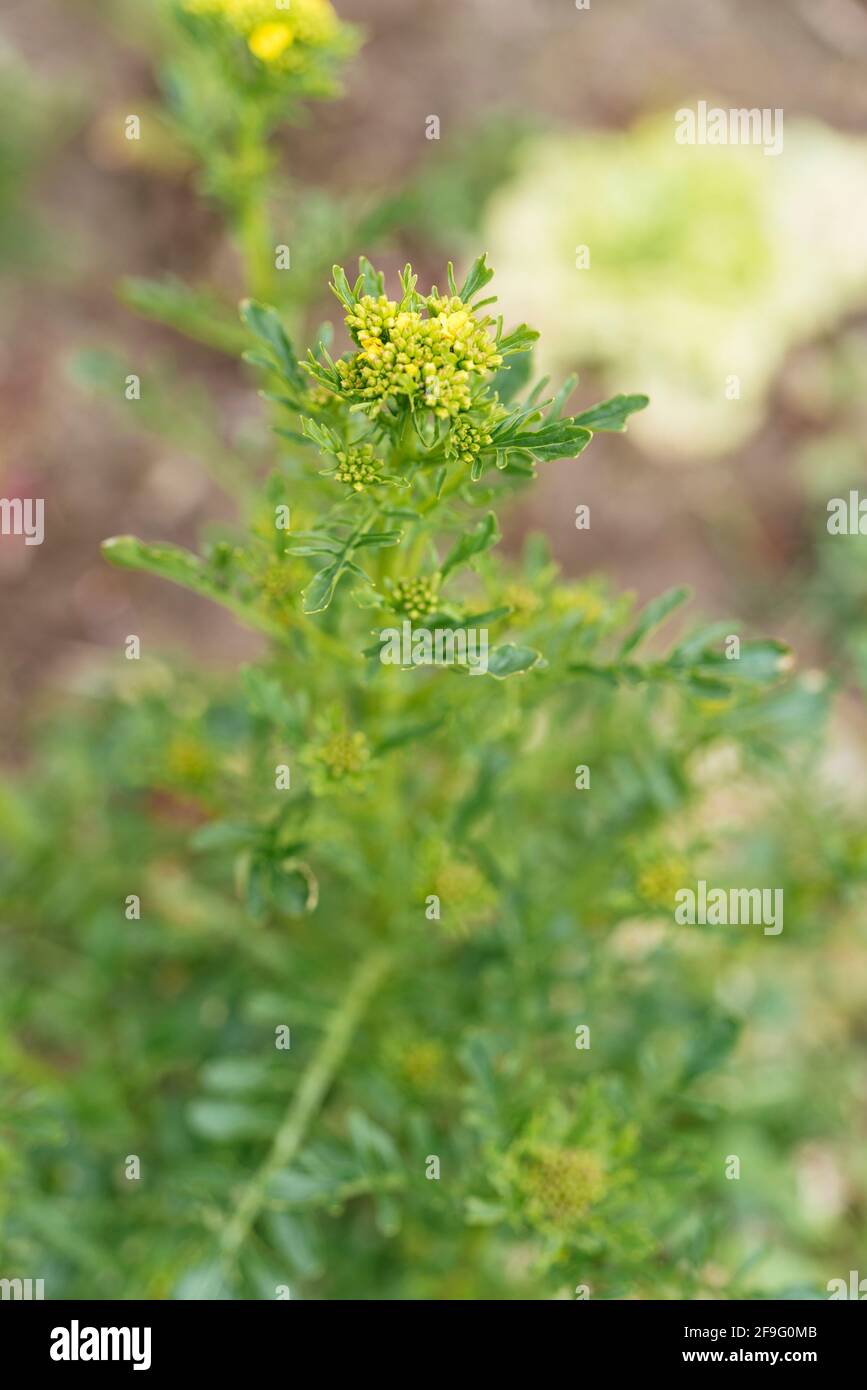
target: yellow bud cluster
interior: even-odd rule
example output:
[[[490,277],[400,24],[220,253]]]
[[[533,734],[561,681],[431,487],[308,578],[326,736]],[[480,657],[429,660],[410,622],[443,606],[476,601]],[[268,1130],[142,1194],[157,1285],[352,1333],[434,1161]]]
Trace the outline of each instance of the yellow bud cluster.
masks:
[[[349,360],[337,362],[343,392],[352,397],[384,406],[389,399],[402,397],[430,408],[439,418],[450,418],[471,407],[470,382],[472,375],[492,371],[503,361],[484,323],[480,323],[458,297],[423,300],[427,316],[417,309],[404,309],[384,295],[377,296],[364,296],[345,320],[360,348]]]

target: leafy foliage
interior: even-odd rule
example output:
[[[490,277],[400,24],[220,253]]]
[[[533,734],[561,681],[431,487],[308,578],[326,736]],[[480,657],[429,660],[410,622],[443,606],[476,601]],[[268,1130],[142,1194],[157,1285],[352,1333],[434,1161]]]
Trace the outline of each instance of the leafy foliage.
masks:
[[[211,295],[172,283],[126,285],[128,303],[225,353],[241,353],[259,377],[274,431],[255,461],[207,435],[205,402],[186,421],[155,373],[142,422],[193,444],[238,497],[239,522],[206,531],[199,553],[122,535],[104,543],[108,561],[185,587],[263,636],[264,654],[229,680],[149,655],[98,677],[44,726],[26,775],[0,781],[2,976],[0,1066],[15,1125],[0,1128],[0,1217],[5,1265],[40,1271],[50,1296],[215,1298],[334,1297],[495,1299],[568,1297],[583,1283],[599,1298],[741,1296],[850,1267],[864,1222],[815,1225],[795,1213],[799,1147],[824,1143],[862,1084],[837,1032],[803,1027],[811,998],[796,943],[827,930],[823,986],[855,1007],[844,933],[863,905],[867,846],[846,817],[792,797],[826,710],[827,686],[794,673],[782,643],[743,637],[737,661],[723,649],[737,623],[676,627],[690,594],[678,587],[640,608],[601,579],[565,582],[540,536],[505,555],[499,520],[549,461],[582,458],[597,432],[623,429],[648,398],[623,394],[570,416],[571,378],[552,396],[534,377],[534,330],[487,314],[492,273],[485,257],[425,293],[408,265],[392,301],[381,273],[364,257],[356,279],[332,272],[351,345],[337,357],[326,327],[302,359],[261,248],[269,137],[294,97],[321,91],[345,45],[337,30],[306,73],[283,61],[280,34],[253,35],[266,16],[209,2],[183,6],[195,43],[169,66],[171,108],[246,253],[248,289],[239,327]],[[721,881],[784,883],[789,926],[778,942],[674,925],[673,893],[709,874]],[[485,679],[465,663],[383,663],[382,632],[403,625],[491,632]],[[89,357],[78,368],[95,385],[123,379],[115,359]],[[724,1156],[744,1149],[743,1183],[724,1182]],[[771,1028],[786,1060],[781,1070],[766,1043]],[[576,764],[590,769],[592,790],[577,789]],[[125,1176],[128,1155],[141,1159],[141,1179]],[[762,1262],[789,1255],[782,1277]]]

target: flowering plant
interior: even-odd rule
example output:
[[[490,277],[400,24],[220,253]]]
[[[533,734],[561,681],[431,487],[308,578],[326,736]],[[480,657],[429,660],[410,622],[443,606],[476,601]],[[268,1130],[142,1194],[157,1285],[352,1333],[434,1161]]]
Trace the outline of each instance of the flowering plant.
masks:
[[[23,1120],[13,1139],[0,1132],[3,1236],[19,1267],[45,1269],[50,1290],[88,1297],[574,1297],[693,1297],[748,1289],[748,1237],[735,1232],[718,1183],[742,1087],[753,1086],[753,1056],[735,1060],[764,964],[760,937],[743,945],[749,968],[733,977],[726,941],[674,926],[674,894],[702,871],[766,852],[804,912],[826,891],[803,876],[817,845],[863,874],[864,837],[811,809],[797,822],[776,746],[818,726],[825,692],[791,673],[782,643],[741,639],[737,661],[720,649],[731,622],[682,629],[666,646],[658,634],[690,596],[677,587],[639,609],[600,577],[565,582],[542,535],[503,546],[499,519],[549,461],[579,458],[597,433],[622,430],[647,397],[627,394],[570,414],[574,378],[552,391],[534,376],[535,331],[494,316],[486,257],[426,290],[408,265],[394,287],[363,257],[355,281],[334,267],[345,351],[323,324],[305,356],[292,343],[297,304],[273,272],[269,138],[293,96],[319,91],[352,41],[324,0],[295,0],[286,13],[256,0],[185,0],[181,8],[194,45],[170,71],[171,106],[242,249],[248,293],[239,330],[181,285],[127,287],[127,298],[194,338],[243,355],[261,377],[273,431],[257,455],[205,433],[201,452],[239,502],[237,523],[206,527],[198,552],[121,535],[104,544],[111,563],[161,577],[221,606],[263,638],[260,656],[227,678],[146,652],[63,707],[27,777],[0,782],[0,824],[14,851],[0,865],[9,928],[0,939],[4,977],[20,970],[32,987],[3,1002],[0,1061]],[[754,797],[756,765],[779,778],[774,839],[719,834],[719,799]],[[797,1094],[828,1087],[796,1021],[786,1075],[801,1066]],[[153,373],[140,403],[144,419],[171,425]],[[778,1151],[755,1198],[776,1214]],[[761,995],[777,1011],[776,975]]]

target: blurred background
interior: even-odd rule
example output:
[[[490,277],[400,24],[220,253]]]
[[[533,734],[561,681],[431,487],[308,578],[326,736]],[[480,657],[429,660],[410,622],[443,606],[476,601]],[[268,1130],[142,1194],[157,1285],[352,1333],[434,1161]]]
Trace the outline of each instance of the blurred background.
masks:
[[[549,465],[505,532],[513,550],[528,530],[544,531],[567,577],[604,573],[644,601],[672,584],[692,584],[701,613],[791,642],[801,671],[828,673],[833,694],[828,735],[810,751],[782,815],[737,784],[708,810],[709,822],[749,838],[752,867],[784,864],[793,923],[784,957],[702,973],[700,986],[749,1022],[740,1073],[724,1096],[745,1118],[733,1142],[760,1173],[761,1199],[744,1198],[744,1228],[768,1249],[761,1288],[846,1274],[867,1221],[865,1033],[867,974],[856,931],[864,926],[867,634],[867,539],[827,534],[827,501],[863,486],[867,405],[867,8],[858,0],[654,0],[595,0],[583,11],[570,0],[338,0],[336,9],[367,32],[340,99],[317,104],[277,138],[271,214],[292,254],[283,307],[299,341],[334,310],[325,284],[332,264],[365,253],[392,276],[410,258],[425,286],[487,249],[504,313],[541,329],[544,370],[580,373],[575,408],[620,391],[648,391],[652,403],[623,436],[599,436],[585,460]],[[214,604],[104,564],[98,543],[119,532],[195,546],[206,519],[233,519],[245,476],[270,439],[252,372],[240,364],[236,306],[245,284],[242,260],[191,151],[166,113],[166,81],[176,40],[158,8],[126,0],[4,0],[0,35],[0,495],[46,498],[45,544],[0,538],[0,758],[12,770],[29,767],[38,721],[55,713],[42,756],[61,767],[65,702],[108,666],[117,674],[127,633],[168,659],[232,672],[259,644]],[[92,846],[94,881],[78,901],[76,843],[56,799],[57,878],[46,875],[47,916],[72,916],[97,943],[72,960],[62,937],[33,940],[32,981],[59,981],[57,1012],[88,1018],[91,981],[62,994],[65,969],[126,949],[131,1005],[86,1045],[104,1050],[104,1115],[115,1115],[114,1030],[130,1029],[126,1057],[137,1057],[136,947],[120,947]],[[756,147],[683,149],[673,141],[675,111],[697,103],[784,110],[784,152],[774,158]],[[216,308],[197,344],[182,338],[149,311],[181,281]],[[24,1090],[42,1079],[26,1031],[51,1032],[56,1005],[34,985],[33,1017],[3,1040]],[[123,737],[99,760],[89,742],[67,779],[86,808],[89,783],[123,775]],[[105,1276],[99,1252],[69,1252],[88,1292]],[[154,870],[173,914],[188,926],[184,885]],[[202,1019],[218,1028],[221,990],[202,970]],[[117,819],[129,859],[142,854],[140,825]],[[111,1159],[127,1141],[106,1119],[98,1132]],[[160,987],[172,1001],[183,989],[160,957]],[[56,1068],[74,1070],[75,1048],[58,1038]],[[34,1124],[36,1146],[62,1143],[70,1128],[44,1132]],[[129,372],[142,377],[141,401],[123,399]],[[148,138],[125,139],[127,116],[138,115]],[[574,529],[577,504],[591,506],[590,530]],[[70,1223],[59,1218],[52,1239],[64,1254]],[[181,714],[194,732],[202,709],[192,698]],[[107,1245],[114,1240],[111,1211],[98,1209]],[[23,950],[13,958],[28,984],[31,966]],[[51,779],[40,812],[51,830]],[[160,1037],[162,998],[154,998],[154,1036]],[[614,946],[641,971],[628,940]]]

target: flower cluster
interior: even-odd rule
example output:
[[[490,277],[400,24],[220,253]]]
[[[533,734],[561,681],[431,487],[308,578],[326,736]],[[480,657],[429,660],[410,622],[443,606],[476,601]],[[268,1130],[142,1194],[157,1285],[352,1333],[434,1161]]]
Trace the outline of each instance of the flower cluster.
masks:
[[[390,585],[390,602],[394,611],[414,621],[436,612],[439,601],[439,585],[437,576],[431,579],[423,578],[403,578],[392,581]]]
[[[315,796],[325,796],[340,790],[360,792],[366,788],[367,775],[371,770],[373,754],[367,738],[363,732],[348,728],[343,710],[337,703],[321,710],[315,721],[315,735],[305,746],[300,756],[300,763],[307,769],[310,789]]]
[[[317,759],[326,769],[331,780],[337,781],[356,776],[364,770],[370,758],[370,751],[364,734],[360,732],[335,734],[317,750]]]
[[[475,864],[466,860],[450,857],[444,859],[438,867],[433,879],[434,890],[445,906],[444,921],[446,930],[455,935],[466,935],[470,928],[488,926],[495,919],[498,899],[495,890]]]
[[[343,393],[358,400],[373,403],[381,410],[390,399],[405,398],[413,405],[426,405],[440,418],[448,420],[471,407],[471,376],[492,371],[503,362],[488,329],[489,319],[479,320],[460,298],[433,295],[420,299],[427,316],[418,308],[403,308],[383,295],[364,295],[345,318],[360,351],[336,364]]]
[[[677,891],[688,881],[688,864],[682,859],[675,856],[656,860],[646,865],[639,875],[637,883],[637,889],[640,896],[651,904],[662,907],[673,908]]]
[[[459,460],[468,465],[472,465],[484,449],[492,444],[493,440],[484,423],[477,423],[466,417],[459,417],[454,422],[445,446],[446,456],[451,459]]]
[[[522,1140],[509,1155],[513,1186],[527,1221],[541,1231],[561,1234],[576,1226],[590,1207],[603,1195],[606,1186],[603,1169],[597,1156],[589,1150],[558,1146],[535,1140]]]
[[[362,492],[365,487],[383,481],[373,446],[368,443],[349,447],[336,454],[337,466],[332,475],[337,481],[347,484],[356,492]]]
[[[274,0],[182,0],[182,7],[187,14],[217,19],[243,39],[249,50],[264,66],[274,71],[292,72],[304,67],[312,50],[325,50],[335,47],[340,39],[343,26],[328,0],[293,0],[285,9],[275,7]]]

